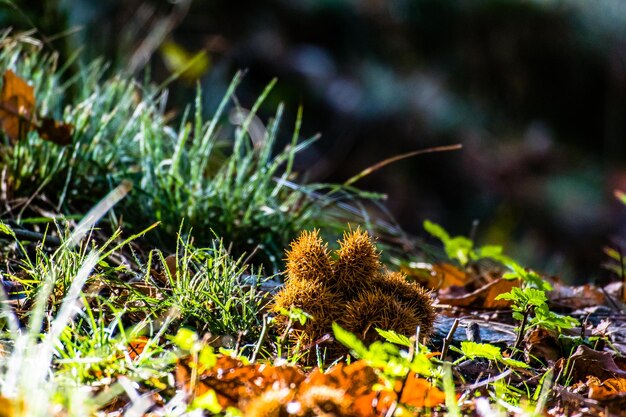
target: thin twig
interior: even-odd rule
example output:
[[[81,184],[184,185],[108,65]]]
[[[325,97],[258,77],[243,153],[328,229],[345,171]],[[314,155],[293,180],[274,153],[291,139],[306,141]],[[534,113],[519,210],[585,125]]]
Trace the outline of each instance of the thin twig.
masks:
[[[474,390],[478,388],[482,387],[499,380],[504,378],[510,375],[512,371],[511,369],[508,369],[503,372],[499,374],[494,377],[489,377],[481,381],[472,384],[468,386],[463,386],[462,389],[465,390]]]
[[[268,329],[267,322],[268,324],[268,316],[264,315],[262,319],[263,321],[261,332],[259,339],[256,345],[253,353],[250,359],[250,362],[254,363],[255,362],[257,357],[260,352],[261,347],[267,337]]]
[[[455,144],[453,145],[439,146],[410,152],[394,156],[395,157],[388,158],[369,167],[344,182],[343,186],[348,186],[356,182],[362,178],[390,164],[400,160],[419,155],[437,152],[444,152],[462,149],[462,144]]]
[[[11,227],[16,238],[20,239],[29,240],[41,241],[42,243],[57,246],[61,244],[61,240],[57,237],[24,229]]]
[[[519,357],[519,353],[521,352],[520,348],[523,341],[524,336],[525,328],[527,324],[529,315],[530,315],[530,311],[531,307],[529,306],[524,312],[522,322],[520,326],[519,330],[515,344],[513,348],[513,359],[517,359]]]
[[[448,351],[452,341],[457,328],[460,322],[461,321],[457,318],[456,318],[451,327],[448,334],[444,340],[443,343],[441,357],[442,360],[445,360]]]

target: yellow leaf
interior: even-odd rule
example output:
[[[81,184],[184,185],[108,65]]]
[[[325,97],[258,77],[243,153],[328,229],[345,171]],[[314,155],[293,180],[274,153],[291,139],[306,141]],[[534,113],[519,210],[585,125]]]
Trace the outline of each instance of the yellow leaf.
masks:
[[[160,51],[165,64],[170,71],[180,76],[184,80],[188,82],[194,82],[207,72],[211,65],[210,58],[206,51],[202,50],[194,54],[188,51],[178,44],[172,41],[166,41],[161,46]]]

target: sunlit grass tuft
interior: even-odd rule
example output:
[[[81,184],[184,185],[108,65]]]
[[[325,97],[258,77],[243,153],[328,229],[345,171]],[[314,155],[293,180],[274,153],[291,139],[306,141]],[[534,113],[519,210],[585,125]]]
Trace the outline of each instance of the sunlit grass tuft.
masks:
[[[142,84],[122,74],[106,77],[102,62],[94,62],[73,73],[69,70],[70,63],[59,63],[57,54],[46,52],[40,43],[26,35],[10,35],[6,33],[0,37],[0,72],[10,69],[35,88],[36,112],[73,125],[73,136],[71,145],[61,146],[42,140],[34,130],[13,144],[5,136],[0,144],[0,164],[12,217],[20,222],[34,202],[66,215],[82,213],[121,181],[130,181],[134,191],[108,216],[113,230],[122,225],[129,231],[141,230],[156,221],[162,222],[157,234],[151,234],[161,248],[174,249],[181,220],[186,226],[185,234],[192,229],[198,245],[208,245],[216,235],[224,239],[234,256],[246,255],[275,273],[282,268],[282,250],[301,230],[315,227],[338,228],[336,200],[358,192],[341,186],[298,185],[294,162],[297,153],[309,146],[317,137],[300,141],[302,110],[298,111],[289,144],[282,148],[276,146],[283,119],[283,105],[278,106],[273,117],[263,126],[257,114],[274,86],[272,81],[249,109],[241,107],[233,97],[243,75],[236,75],[213,114],[203,108],[202,91],[198,90],[194,105],[181,110],[174,118],[166,110],[167,92],[147,83]]]

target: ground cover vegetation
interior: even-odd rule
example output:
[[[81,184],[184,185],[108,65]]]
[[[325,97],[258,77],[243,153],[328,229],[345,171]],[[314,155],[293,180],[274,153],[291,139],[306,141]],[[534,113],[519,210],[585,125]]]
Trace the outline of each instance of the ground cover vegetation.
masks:
[[[283,149],[274,149],[284,110],[279,105],[273,118],[264,124],[255,115],[271,92],[272,83],[247,110],[235,97],[242,75],[236,75],[211,118],[204,120],[200,97],[175,119],[165,112],[166,90],[122,75],[104,76],[102,62],[94,62],[75,73],[29,34],[4,33],[0,39],[0,119],[2,188],[1,251],[0,416],[244,416],[570,415],[620,415],[626,384],[624,325],[623,259],[618,250],[607,250],[609,265],[619,279],[608,287],[571,287],[517,263],[498,246],[478,245],[471,237],[453,236],[441,226],[425,220],[424,229],[440,242],[436,257],[429,251],[419,256],[393,248],[381,235],[390,230],[354,203],[376,197],[351,185],[302,184],[293,168],[296,154],[316,138],[300,139],[301,111],[296,119],[291,142]],[[225,116],[233,112],[239,116],[230,124]]]

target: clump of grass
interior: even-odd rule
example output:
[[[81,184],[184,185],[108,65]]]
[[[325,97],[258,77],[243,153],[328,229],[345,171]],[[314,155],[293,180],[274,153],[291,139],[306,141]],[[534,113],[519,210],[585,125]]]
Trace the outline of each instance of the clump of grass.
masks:
[[[162,248],[174,249],[181,220],[186,226],[185,234],[192,229],[199,245],[208,245],[216,234],[223,238],[235,257],[247,252],[257,264],[262,264],[275,272],[282,268],[281,257],[283,249],[300,230],[336,225],[333,214],[324,208],[335,203],[331,199],[312,191],[321,189],[322,185],[292,186],[296,174],[293,170],[295,155],[317,138],[299,141],[302,112],[298,112],[290,143],[283,150],[275,147],[284,112],[281,104],[261,135],[251,133],[251,124],[275,83],[270,83],[249,110],[240,108],[233,97],[242,75],[236,74],[214,114],[207,119],[202,104],[202,92],[198,90],[194,106],[185,109],[179,117],[177,128],[171,127],[165,112],[167,93],[147,83],[141,84],[121,74],[108,78],[104,77],[101,61],[82,67],[76,75],[69,74],[68,63],[59,64],[57,54],[45,52],[41,44],[26,35],[12,36],[6,33],[0,37],[0,72],[9,69],[34,86],[38,112],[74,126],[72,144],[63,147],[42,140],[35,131],[13,144],[6,138],[0,146],[0,168],[6,179],[14,217],[20,220],[32,202],[37,201],[66,215],[83,212],[119,182],[127,180],[133,183],[133,193],[108,216],[114,230],[124,222],[124,230],[137,231],[156,221],[162,222],[157,234],[152,234]],[[237,126],[228,123],[226,116],[229,112],[239,116],[240,122]],[[347,193],[342,187],[334,187],[332,192]]]
[[[135,306],[132,311],[154,319],[175,311],[179,324],[193,327],[202,333],[207,332],[216,337],[232,341],[232,347],[256,340],[262,326],[262,312],[268,301],[266,292],[261,290],[262,284],[271,278],[262,276],[259,269],[254,270],[244,262],[244,257],[232,258],[222,240],[214,239],[209,246],[200,248],[193,247],[188,239],[183,241],[181,236],[177,253],[167,260],[159,250],[153,251],[145,267],[145,281],[148,285],[156,287],[158,293],[154,295],[134,291],[124,300],[125,304]],[[153,267],[154,258],[163,270],[161,284],[154,279],[155,271]]]
[[[128,393],[129,397],[136,396],[136,392],[120,383],[122,375],[128,375],[137,383],[149,379],[166,378],[165,370],[171,361],[164,352],[153,349],[163,333],[155,332],[152,339],[147,339],[142,352],[131,359],[128,346],[141,330],[141,325],[128,330],[121,326],[120,318],[122,313],[113,317],[107,317],[97,303],[91,304],[94,298],[83,293],[83,286],[105,279],[98,271],[100,265],[106,265],[110,255],[128,242],[117,243],[118,233],[101,244],[96,243],[87,232],[117,199],[107,196],[75,229],[71,234],[63,235],[60,246],[49,255],[37,249],[34,261],[28,260],[24,263],[26,273],[30,279],[22,280],[23,285],[32,284],[25,296],[33,301],[29,306],[26,325],[22,327],[16,314],[8,305],[4,291],[0,291],[2,306],[1,313],[6,329],[2,334],[3,353],[0,357],[0,400],[7,415],[36,417],[54,415],[80,416],[93,414],[99,408],[106,405],[113,396]],[[24,251],[24,247],[10,228],[1,222],[3,233],[16,240],[20,250]],[[145,404],[134,404],[130,407],[145,411],[149,408]],[[107,385],[104,394],[95,386]],[[89,388],[89,383],[94,383],[94,387]]]
[[[249,132],[251,123],[261,105],[270,92],[273,82],[263,92],[248,114],[240,127],[231,132],[234,136],[229,149],[219,149],[221,136],[227,128],[220,122],[242,76],[236,75],[212,119],[204,121],[202,117],[201,92],[197,95],[193,121],[184,113],[178,132],[172,137],[153,136],[150,117],[144,116],[144,132],[138,139],[139,146],[145,152],[137,162],[141,168],[140,188],[145,192],[138,194],[136,214],[154,213],[156,219],[162,222],[168,236],[173,235],[182,217],[188,226],[194,229],[194,236],[201,242],[209,242],[215,234],[233,243],[233,255],[256,253],[261,262],[276,269],[280,263],[279,255],[292,237],[300,230],[322,220],[320,207],[311,203],[301,191],[285,187],[282,181],[294,175],[292,168],[296,152],[308,145],[313,139],[297,144],[301,116],[299,112],[291,144],[273,157],[274,148],[283,109],[280,105],[275,117],[268,125],[261,142],[254,146]],[[172,147],[166,151],[160,144],[164,141]]]

